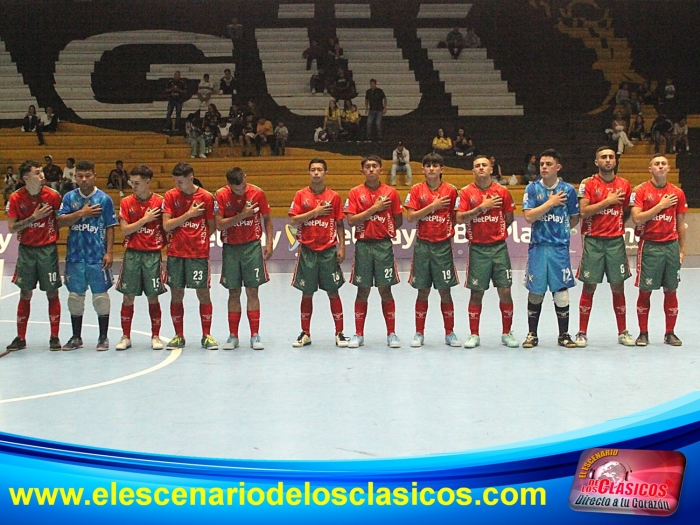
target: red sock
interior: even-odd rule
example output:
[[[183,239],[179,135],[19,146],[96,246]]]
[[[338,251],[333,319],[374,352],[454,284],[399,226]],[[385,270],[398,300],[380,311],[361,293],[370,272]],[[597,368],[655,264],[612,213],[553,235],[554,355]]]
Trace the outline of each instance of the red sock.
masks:
[[[648,332],[648,319],[649,315],[650,303],[651,291],[644,291],[640,290],[636,307],[640,332]]]
[[[184,307],[183,303],[170,303],[170,311],[171,317],[176,335],[184,338],[184,330],[183,326],[184,322]]]
[[[416,300],[415,307],[415,324],[417,333],[424,334],[425,325],[428,308],[428,301]]]
[[[472,335],[479,335],[480,315],[481,317],[482,306],[481,304],[475,305],[469,304],[468,308],[470,331]]]
[[[445,334],[448,335],[454,331],[454,306],[452,301],[448,302],[441,302],[441,312],[442,312]]]
[[[228,312],[228,317],[229,333],[234,336],[238,338],[240,321],[243,314],[239,311],[237,312]]]
[[[20,299],[18,304],[17,311],[17,332],[18,336],[22,339],[26,339],[26,334],[28,321],[30,313],[30,300],[24,300]]]
[[[504,303],[502,302],[499,304],[502,318],[502,324],[503,334],[507,334],[511,332],[513,315],[513,303]]]
[[[355,320],[356,334],[362,336],[364,335],[364,329],[365,321],[367,313],[368,303],[366,302],[360,302],[356,301],[354,311],[355,309]]]
[[[160,303],[156,303],[152,304],[149,303],[149,314],[151,322],[152,332],[152,337],[158,337],[160,332],[161,324],[161,320],[162,316]]]
[[[675,291],[668,293],[664,292],[664,309],[666,325],[666,333],[675,331],[674,330],[678,314],[678,301],[677,296]]]
[[[302,297],[300,311],[301,309],[301,328],[306,334],[310,335],[310,323],[313,310],[313,299],[311,298]]]
[[[123,304],[122,303],[121,310],[121,325],[124,337],[130,338],[131,334],[131,329],[134,310],[134,304],[128,306]]]
[[[587,334],[588,325],[593,302],[593,294],[588,292],[582,291],[580,299],[579,308],[579,331]]]
[[[49,309],[50,329],[50,333],[51,337],[58,337],[61,314],[61,305],[59,297],[48,298]]]
[[[210,335],[211,330],[213,307],[212,303],[206,304],[200,303],[199,309],[203,336]]]
[[[331,312],[333,316],[335,325],[335,330],[336,334],[342,332],[344,328],[344,322],[343,309],[342,302],[339,296],[330,299],[330,306]]]
[[[247,315],[250,327],[251,337],[254,335],[259,333],[260,315],[260,310],[248,310]]]
[[[387,329],[387,335],[395,332],[395,302],[393,299],[389,301],[382,301],[382,311],[384,316]]]
[[[626,330],[626,301],[624,293],[620,294],[612,293],[613,305],[616,319],[617,323],[618,333],[619,334]]]

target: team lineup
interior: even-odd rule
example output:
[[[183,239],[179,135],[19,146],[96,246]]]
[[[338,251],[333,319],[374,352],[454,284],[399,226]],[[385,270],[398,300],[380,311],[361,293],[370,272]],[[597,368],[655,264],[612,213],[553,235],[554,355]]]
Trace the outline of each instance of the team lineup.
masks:
[[[146,295],[151,326],[151,348],[184,349],[184,290],[194,288],[199,304],[202,348],[231,350],[240,346],[239,331],[243,309],[241,297],[245,288],[246,315],[250,329],[250,348],[261,351],[259,287],[270,280],[265,263],[272,256],[273,224],[264,190],[247,182],[245,173],[238,167],[226,172],[226,185],[213,195],[195,184],[193,167],[182,161],[172,169],[174,187],[161,197],[149,189],[154,174],[145,164],[133,168],[130,177],[133,194],[122,200],[117,213],[110,197],[95,186],[95,164],[83,160],[76,165],[76,188],[62,197],[44,183],[42,165],[28,160],[19,169],[25,186],[11,195],[7,208],[9,230],[18,235],[19,251],[13,282],[20,288],[16,337],[7,347],[8,352],[25,349],[31,299],[37,285],[48,296],[51,351],[82,349],[82,324],[88,287],[100,327],[96,350],[109,350],[110,295],[115,227],[122,228],[125,251],[115,290],[123,294],[120,316],[123,334],[115,349],[130,349],[135,296]],[[364,183],[351,189],[344,207],[339,195],[325,185],[328,164],[319,157],[309,161],[309,185],[296,193],[288,213],[299,245],[292,286],[301,291],[301,332],[292,345],[299,348],[310,345],[313,295],[319,288],[327,293],[334,322],[335,345],[354,349],[364,345],[364,330],[371,288],[378,288],[389,348],[402,347],[396,332],[396,306],[391,288],[399,282],[392,240],[405,219],[416,224],[416,240],[408,283],[417,291],[415,306],[415,333],[409,346],[423,347],[429,294],[433,287],[439,294],[446,344],[452,347],[480,347],[480,321],[484,294],[492,284],[497,290],[502,325],[501,343],[510,349],[521,346],[513,333],[512,269],[506,241],[516,206],[507,188],[491,180],[492,164],[485,155],[474,158],[473,182],[460,190],[442,181],[443,158],[433,152],[422,159],[424,181],[413,186],[403,204],[394,188],[381,182],[382,159],[371,154],[360,161]],[[596,150],[597,173],[583,180],[577,190],[559,177],[562,159],[555,149],[544,150],[539,159],[541,179],[526,186],[521,211],[532,229],[525,275],[528,330],[522,348],[539,346],[538,327],[545,294],[551,291],[557,319],[559,347],[587,347],[589,318],[597,285],[606,280],[610,286],[620,345],[645,346],[649,344],[648,318],[652,290],[663,289],[665,323],[664,344],[682,345],[674,330],[678,312],[677,290],[684,255],[686,199],[683,191],[667,181],[668,159],[658,153],[649,160],[650,179],[633,189],[628,181],[616,175],[616,153],[607,146]],[[224,246],[220,284],[228,290],[228,337],[221,346],[211,334],[213,308],[210,293],[210,236],[218,230]],[[455,311],[451,289],[460,283],[451,248],[455,224],[465,224],[468,250],[465,286],[469,289],[468,320],[470,334],[463,344],[455,333]],[[625,221],[631,217],[639,240],[635,284],[639,290],[636,306],[639,332],[636,340],[627,329],[624,281],[632,276],[624,244]],[[346,337],[340,289],[346,282],[340,265],[345,259],[345,221],[354,228],[355,253],[349,281],[356,287],[354,336]],[[59,338],[61,311],[58,290],[66,282],[72,335],[64,345]],[[175,334],[165,346],[160,337],[162,312],[158,296],[166,292],[170,288],[170,316]],[[579,330],[572,338],[569,330],[570,290],[579,279],[583,284],[579,307]],[[569,250],[571,231],[580,221],[584,252],[576,272],[572,268]],[[68,228],[64,280],[60,276],[57,243],[60,227]]]

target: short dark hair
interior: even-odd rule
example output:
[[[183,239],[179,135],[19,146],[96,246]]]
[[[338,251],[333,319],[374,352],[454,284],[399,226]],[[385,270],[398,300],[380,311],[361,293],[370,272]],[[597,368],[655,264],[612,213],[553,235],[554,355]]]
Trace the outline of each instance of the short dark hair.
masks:
[[[121,160],[116,160],[115,162],[115,166],[116,165],[122,164],[123,166],[123,161]]]
[[[658,153],[654,153],[649,159],[649,166],[655,158],[660,157],[666,158],[668,160],[667,156],[664,154]]]
[[[316,158],[311,159],[309,163],[308,169],[310,170],[312,164],[322,164],[324,168],[324,171],[327,171],[327,164],[325,160],[319,157],[314,157]]]
[[[540,153],[539,158],[546,157],[551,157],[559,164],[561,164],[561,160],[562,158],[560,154],[557,150],[550,148],[545,150]]]
[[[67,158],[67,161],[69,161],[74,164],[75,164],[75,158],[71,157]]]
[[[478,159],[485,159],[489,161],[489,164],[491,164],[490,158],[488,156],[484,155],[476,155],[472,160],[472,167]]]
[[[609,146],[601,146],[596,150],[595,154],[597,158],[598,153],[605,150],[615,150],[611,147]]]
[[[437,164],[444,167],[444,158],[440,155],[436,153],[429,153],[423,157],[422,162],[422,166],[432,165],[433,164]]]
[[[130,174],[133,176],[139,176],[142,178],[151,180],[153,177],[153,171],[146,165],[142,164],[135,167],[131,170]]]
[[[176,164],[172,171],[172,175],[178,177],[184,177],[194,174],[194,170],[192,166],[185,162],[180,162]]]
[[[369,161],[373,161],[377,162],[381,167],[382,165],[382,158],[375,154],[371,154],[363,157],[361,161],[361,167],[364,167],[365,163]]]
[[[243,182],[245,175],[244,171],[239,167],[235,167],[226,172],[226,177],[228,184],[235,185],[239,185]]]
[[[20,166],[19,171],[20,179],[23,179],[24,175],[28,174],[33,168],[43,168],[40,162],[33,160],[25,160]],[[8,166],[9,169],[12,166]]]
[[[95,165],[92,161],[84,160],[80,160],[76,165],[76,171],[90,171],[95,172]]]

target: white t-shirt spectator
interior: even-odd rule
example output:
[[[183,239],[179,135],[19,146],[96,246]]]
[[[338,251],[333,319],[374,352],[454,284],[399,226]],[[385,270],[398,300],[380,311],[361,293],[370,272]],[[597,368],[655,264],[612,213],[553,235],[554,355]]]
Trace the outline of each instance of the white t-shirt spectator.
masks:
[[[75,177],[76,169],[75,167],[71,168],[65,167],[63,170],[63,179],[66,181],[75,183]]]

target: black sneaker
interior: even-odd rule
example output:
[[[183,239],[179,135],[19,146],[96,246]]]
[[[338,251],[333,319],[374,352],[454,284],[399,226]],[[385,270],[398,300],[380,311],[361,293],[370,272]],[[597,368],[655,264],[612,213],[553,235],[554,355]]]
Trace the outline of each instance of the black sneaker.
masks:
[[[682,343],[680,339],[676,336],[674,332],[669,332],[665,334],[664,339],[664,344],[667,344],[673,346],[682,346]]]
[[[98,342],[96,346],[96,350],[99,351],[107,351],[109,348],[109,339],[105,336],[103,336],[98,338]]]
[[[560,334],[558,337],[558,345],[567,348],[576,348],[577,346],[575,342],[574,342],[569,334],[565,332],[565,333]]]
[[[58,337],[54,336],[50,337],[49,346],[50,351],[58,351],[62,350],[62,346],[60,341]]]
[[[8,346],[7,344],[6,350],[11,351],[17,351],[26,348],[27,345],[26,340],[18,336],[13,339],[13,340]]]
[[[529,332],[526,337],[526,340],[523,342],[522,347],[525,348],[533,348],[537,346],[538,346],[538,341],[539,343],[538,337],[535,333],[531,332]]]
[[[648,332],[641,332],[639,336],[637,338],[635,342],[635,345],[644,347],[648,345],[649,343]]]
[[[70,351],[84,347],[83,346],[83,342],[81,337],[72,336],[68,341],[62,348],[63,351]]]

